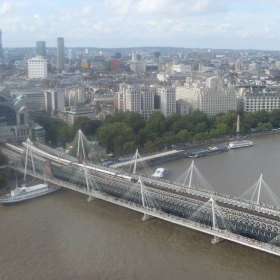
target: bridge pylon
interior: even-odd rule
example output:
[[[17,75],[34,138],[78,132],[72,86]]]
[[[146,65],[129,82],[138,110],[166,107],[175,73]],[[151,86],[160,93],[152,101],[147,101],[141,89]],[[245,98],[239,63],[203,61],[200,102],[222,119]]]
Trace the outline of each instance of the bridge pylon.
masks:
[[[90,193],[89,182],[88,171],[86,167],[85,161],[83,161],[84,170],[85,174],[86,182],[88,194],[89,196],[87,200],[90,201],[95,200],[95,197],[91,196]]]
[[[215,202],[213,198],[213,195],[211,195],[209,202],[211,202],[212,210],[212,230],[216,231],[217,229],[216,215],[215,210]],[[215,235],[214,236],[212,240],[212,243],[215,244],[221,242],[223,239]]]
[[[145,201],[144,190],[144,185],[142,181],[141,182],[141,178],[139,175],[138,183],[140,183],[141,196],[142,200],[142,205],[145,210],[146,207]],[[145,213],[144,214],[144,215],[142,218],[143,221],[147,220],[153,217]]]
[[[35,175],[35,169],[33,157],[32,150],[30,146],[31,141],[30,141],[29,137],[26,141],[27,145],[26,152],[25,164],[24,179],[25,182],[26,178],[27,169],[28,161],[28,155],[30,154],[32,164],[32,168]]]

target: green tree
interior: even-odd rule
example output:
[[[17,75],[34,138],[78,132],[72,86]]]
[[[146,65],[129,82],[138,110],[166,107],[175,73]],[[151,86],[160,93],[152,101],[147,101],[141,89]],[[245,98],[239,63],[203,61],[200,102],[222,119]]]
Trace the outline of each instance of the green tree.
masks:
[[[146,125],[144,129],[147,133],[148,137],[153,133],[155,133],[159,138],[165,131],[165,119],[164,115],[160,112],[153,112],[149,119],[146,121]]]

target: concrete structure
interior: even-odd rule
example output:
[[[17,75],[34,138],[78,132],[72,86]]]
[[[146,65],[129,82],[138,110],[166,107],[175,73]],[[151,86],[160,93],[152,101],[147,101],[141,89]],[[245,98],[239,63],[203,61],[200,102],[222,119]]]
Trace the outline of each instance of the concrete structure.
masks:
[[[65,66],[65,61],[64,44],[64,38],[60,37],[58,38],[57,39],[57,68],[59,71],[64,70]]]
[[[38,56],[31,59],[28,59],[28,78],[31,79],[42,79],[46,78],[48,74],[47,69],[47,60],[45,59],[41,56]]]
[[[131,58],[132,62],[137,62],[138,61],[136,52],[132,52],[132,60]]]
[[[180,114],[181,116],[186,115],[188,115],[190,111],[190,110],[189,106],[187,102],[181,99],[180,99],[176,101],[176,113]]]
[[[89,107],[81,107],[73,106],[68,113],[67,122],[67,124],[72,126],[77,118],[82,117],[86,117],[92,120],[96,119],[97,118],[95,112],[94,114],[93,108]]]
[[[222,112],[226,113],[231,110],[236,110],[237,104],[236,92],[233,86],[230,86],[226,88],[223,88],[222,80],[216,77],[211,77],[206,79],[206,84],[198,84],[194,83],[183,87],[176,87],[176,100],[182,100],[186,102],[189,106],[191,111],[198,109],[205,112],[209,117],[217,114]]]
[[[31,134],[32,140],[33,140],[39,143],[43,144],[45,143],[45,139],[46,133],[44,128],[39,125],[35,123],[34,123],[31,128]]]
[[[37,41],[36,44],[36,54],[40,56],[45,57],[46,55],[46,43],[43,41]]]

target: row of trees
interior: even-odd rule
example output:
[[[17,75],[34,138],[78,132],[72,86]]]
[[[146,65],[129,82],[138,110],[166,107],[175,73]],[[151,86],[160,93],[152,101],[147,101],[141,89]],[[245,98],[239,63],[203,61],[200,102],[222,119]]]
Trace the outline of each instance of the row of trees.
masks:
[[[210,118],[203,112],[197,110],[188,115],[182,116],[175,114],[166,118],[161,112],[154,112],[148,120],[143,120],[139,113],[129,111],[116,113],[113,115],[107,115],[103,124],[97,120],[91,120],[85,117],[81,117],[76,120],[73,127],[68,126],[62,122],[43,117],[37,117],[34,120],[46,129],[46,141],[55,146],[65,146],[65,142],[71,142],[74,138],[78,130],[81,129],[85,135],[91,139],[97,134],[97,140],[109,150],[119,154],[123,154],[133,152],[137,148],[144,147],[150,152],[156,151],[173,144],[207,140],[227,135],[233,135],[236,133],[237,119],[237,115],[240,114],[241,126],[241,134],[250,133],[252,127],[258,131],[268,130],[280,127],[280,110],[277,109],[270,112],[262,111],[252,113],[231,111],[227,114],[221,113]]]
[[[107,148],[120,154],[132,152],[138,147],[144,147],[150,152],[156,151],[172,144],[182,143],[212,139],[228,135],[233,135],[236,133],[237,121],[237,115],[240,114],[241,124],[241,134],[251,133],[251,128],[255,128],[257,131],[270,130],[280,126],[280,110],[274,110],[270,112],[260,111],[252,113],[231,111],[227,114],[221,113],[209,119],[206,114],[198,110],[193,112],[189,115],[181,116],[177,114],[172,115],[166,118],[159,112],[154,112],[150,118],[146,121],[142,119],[140,114],[128,111],[122,112],[107,116],[104,123],[97,132],[98,140]]]

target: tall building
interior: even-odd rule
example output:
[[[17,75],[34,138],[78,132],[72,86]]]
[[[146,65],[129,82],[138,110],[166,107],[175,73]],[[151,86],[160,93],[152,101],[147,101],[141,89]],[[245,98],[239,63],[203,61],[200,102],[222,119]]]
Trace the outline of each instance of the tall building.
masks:
[[[2,52],[2,32],[0,28],[0,60],[1,60],[3,55]]]
[[[63,111],[63,110],[65,106],[65,97],[64,92],[60,90],[61,91],[55,90],[50,90],[52,91],[47,91],[44,93],[45,97],[45,104],[46,112],[50,113],[54,111]]]
[[[36,54],[40,56],[45,57],[46,55],[46,43],[43,41],[37,41],[36,44]]]
[[[64,70],[65,59],[64,46],[64,38],[60,37],[58,38],[57,39],[57,69],[60,70]]]
[[[176,96],[175,87],[161,87],[157,89],[157,94],[159,95],[160,99],[160,109],[162,113],[165,117],[167,117],[171,115],[176,113]]]
[[[47,60],[40,56],[38,56],[31,59],[28,59],[28,78],[31,79],[42,79],[47,77]]]

